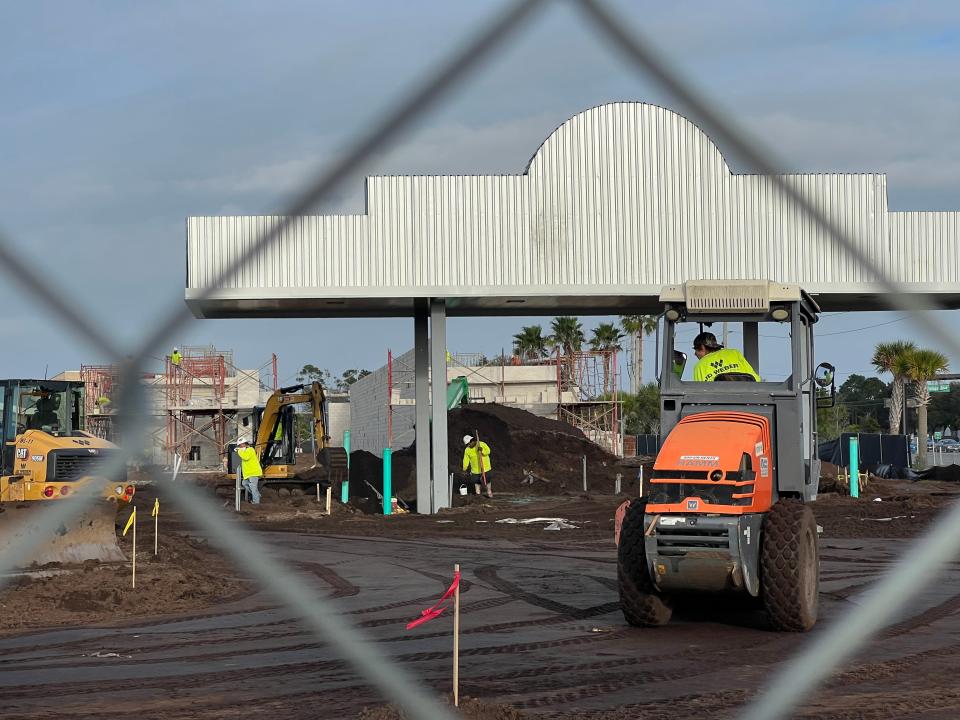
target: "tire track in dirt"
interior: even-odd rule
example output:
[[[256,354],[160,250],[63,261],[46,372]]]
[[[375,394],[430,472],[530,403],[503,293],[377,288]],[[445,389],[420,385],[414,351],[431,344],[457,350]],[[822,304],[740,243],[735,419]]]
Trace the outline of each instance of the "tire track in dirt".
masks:
[[[329,596],[332,598],[350,597],[359,594],[360,588],[352,583],[328,566],[315,562],[307,562],[301,561],[294,564],[298,568],[314,574],[332,588],[334,592]]]
[[[19,685],[8,688],[0,688],[0,700],[6,701],[41,696],[49,692],[54,686],[59,697],[82,695],[120,693],[131,690],[131,681],[124,679],[112,681],[98,680],[69,682],[53,682],[46,684]],[[461,650],[460,657],[477,657],[507,655],[545,649],[581,646],[620,637],[630,631],[625,628],[617,631],[544,641],[488,646]],[[315,673],[352,672],[352,666],[345,660],[317,660],[244,670],[244,681],[252,685],[263,679],[294,673]],[[202,687],[224,681],[228,673],[220,670],[183,676],[167,676],[136,680],[135,690],[158,689],[173,686],[179,689]],[[428,651],[391,656],[391,660],[400,663],[414,663],[450,660],[450,653],[447,649],[440,651]],[[244,657],[252,653],[229,653],[225,657]]]
[[[882,661],[857,665],[845,672],[833,676],[823,685],[828,688],[846,686],[863,682],[872,682],[889,678],[901,676],[904,672],[925,661],[960,656],[960,646],[954,645],[947,647],[918,652],[898,658]]]
[[[593,609],[583,609],[572,606],[547,598],[536,595],[525,590],[513,583],[500,577],[496,566],[488,565],[479,568],[475,571],[475,575],[501,593],[508,595],[528,604],[537,607],[576,619],[581,619],[590,615],[579,615],[583,613],[597,614]],[[620,607],[618,602],[615,607]]]
[[[285,618],[258,623],[244,623],[228,626],[190,630],[191,640],[173,644],[154,646],[150,648],[174,649],[190,645],[211,644],[272,637],[288,637],[299,634],[300,629],[292,632],[251,635],[251,629],[278,628],[297,623],[297,618]],[[223,613],[209,612],[154,619],[141,618],[104,628],[111,630],[122,630],[128,628],[143,628],[141,635],[150,634],[151,630],[175,624],[204,620],[244,616],[278,609],[277,606],[257,605],[248,609],[240,609]],[[65,641],[42,646],[47,650],[60,649],[64,650],[88,648],[93,645],[113,645],[130,637],[130,632],[117,632],[96,637]],[[398,601],[373,607],[350,610],[342,613],[349,616],[367,614],[400,608],[410,605],[417,606],[434,603],[437,594],[431,594],[404,601]],[[320,576],[325,582],[335,588],[334,597],[356,596],[360,589],[334,572],[334,577]],[[20,646],[0,649],[0,665],[21,663],[20,655],[31,652],[32,648]],[[59,628],[50,628],[0,637],[0,641],[30,637],[39,633],[56,632]],[[399,617],[358,624],[362,627],[373,627],[402,621]],[[201,640],[196,636],[232,632],[234,636]],[[316,563],[299,563],[302,569],[312,572],[316,571]],[[256,590],[252,592],[232,601],[240,600],[256,595]],[[45,655],[34,659],[54,659],[59,655]],[[437,575],[432,578],[442,582],[450,580]],[[468,605],[460,610],[466,613]]]
[[[247,643],[262,640],[278,640],[310,636],[310,630],[297,629],[285,632],[253,635],[249,633],[234,637],[200,640],[188,639],[176,642],[146,647],[141,655],[136,656],[140,661],[160,665],[183,662],[184,657],[150,658],[148,654],[236,643]],[[242,656],[321,649],[327,647],[327,643],[318,641],[309,641],[294,644],[270,646],[247,651],[225,650],[218,652],[191,654],[188,659],[192,662],[208,662]],[[39,671],[64,668],[62,653],[28,658],[16,658],[0,661],[0,665],[9,664],[21,668]],[[461,606],[461,616],[515,602],[512,597],[490,598]],[[393,625],[400,626],[413,619],[414,612],[408,615],[365,621],[354,626],[362,628],[369,628]],[[378,642],[396,642],[413,641],[449,635],[451,631],[426,635],[403,635],[378,640]],[[91,667],[75,662],[72,667]],[[122,654],[125,648],[114,649]]]
[[[904,693],[877,695],[861,695],[856,705],[841,709],[804,712],[797,713],[793,717],[804,720],[898,720],[922,717],[930,712],[960,709],[960,692],[951,689],[937,688]]]
[[[943,602],[903,621],[891,626],[879,634],[878,637],[888,639],[902,635],[920,627],[927,626],[952,615],[960,611],[960,595],[955,595]]]

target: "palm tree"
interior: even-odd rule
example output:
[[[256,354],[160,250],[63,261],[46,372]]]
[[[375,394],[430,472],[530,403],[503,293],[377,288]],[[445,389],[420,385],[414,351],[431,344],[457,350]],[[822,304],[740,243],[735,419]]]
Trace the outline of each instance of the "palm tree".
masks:
[[[930,402],[930,395],[927,385],[927,381],[934,379],[938,373],[947,371],[949,363],[948,358],[938,351],[919,348],[915,348],[904,355],[903,360],[906,379],[913,383],[914,391],[918,406],[918,468],[926,468],[927,438],[927,407]]]
[[[622,332],[612,323],[601,323],[593,330],[593,334],[590,340],[590,345],[594,351],[618,351],[622,349],[621,342],[624,336]]]
[[[593,350],[604,353],[602,360],[604,365],[605,372],[604,376],[606,380],[607,387],[603,391],[612,395],[615,384],[612,369],[613,356],[622,349],[623,334],[614,323],[600,323],[593,331],[590,343]]]
[[[893,377],[889,418],[890,434],[899,434],[901,420],[903,415],[905,380],[904,372],[906,367],[903,361],[904,356],[916,349],[915,343],[907,341],[896,341],[887,343],[879,343],[875,349],[872,362],[878,373],[890,373]]]
[[[577,318],[570,316],[560,316],[552,319],[551,326],[552,334],[547,341],[554,347],[559,349],[566,355],[571,355],[582,348],[585,338],[582,325]]]
[[[515,354],[526,360],[537,360],[547,356],[547,338],[543,337],[542,332],[542,327],[538,325],[522,327],[520,333],[514,335],[513,345]]]
[[[633,359],[633,374],[631,380],[631,390],[634,394],[638,393],[642,384],[643,356],[643,338],[653,333],[657,326],[657,315],[620,315],[620,322],[622,329],[630,338],[629,348]]]
[[[568,316],[557,316],[551,322],[552,335],[548,339],[548,343],[565,357],[564,368],[565,381],[569,383],[573,381],[574,352],[580,351],[585,339],[582,325],[576,317]]]

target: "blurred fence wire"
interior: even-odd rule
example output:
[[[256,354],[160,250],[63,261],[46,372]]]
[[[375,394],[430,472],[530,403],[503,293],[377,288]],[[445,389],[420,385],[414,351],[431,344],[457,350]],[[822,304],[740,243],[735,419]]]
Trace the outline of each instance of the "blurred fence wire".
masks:
[[[781,174],[786,165],[744,131],[638,31],[599,0],[524,0],[508,3],[412,89],[395,107],[372,120],[335,165],[307,186],[280,214],[285,218],[260,237],[206,289],[211,293],[276,242],[293,217],[307,214],[376,153],[388,147],[487,60],[500,47],[547,6],[573,4],[597,34],[641,76],[656,81],[697,124],[721,140],[754,171],[769,176],[782,195],[822,228],[849,259],[867,269],[884,291],[889,308],[909,312],[916,325],[960,358],[960,344],[950,332],[942,332],[931,313],[935,305],[903,292],[863,248],[858,238],[847,235]],[[267,545],[253,533],[232,522],[194,490],[179,483],[168,483],[168,489],[187,517],[209,529],[211,539],[303,621],[319,639],[334,646],[372,686],[417,718],[449,718],[449,712],[398,665],[389,661],[292,570],[271,559]],[[843,661],[867,644],[960,547],[960,505],[947,512],[874,587],[863,603],[835,621],[829,633],[817,633],[743,712],[748,720],[786,718]],[[8,276],[70,331],[114,361],[124,357],[124,393],[119,403],[127,422],[120,451],[108,470],[124,468],[144,444],[149,413],[138,379],[144,362],[191,317],[184,304],[178,304],[128,356],[101,327],[77,309],[77,298],[53,290],[40,274],[21,261],[7,238],[0,235],[0,261]],[[8,573],[29,550],[30,543],[52,532],[74,513],[79,513],[94,499],[88,492],[72,503],[54,503],[43,513],[36,533],[0,555],[0,583],[10,582]]]

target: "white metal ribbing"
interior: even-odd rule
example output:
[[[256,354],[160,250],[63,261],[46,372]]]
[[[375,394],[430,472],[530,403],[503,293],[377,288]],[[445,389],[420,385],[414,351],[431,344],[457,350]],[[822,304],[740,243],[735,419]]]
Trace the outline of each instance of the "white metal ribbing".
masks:
[[[288,289],[323,297],[362,287],[388,287],[418,297],[418,288],[459,287],[470,296],[504,296],[546,287],[555,292],[628,294],[631,287],[652,287],[699,277],[745,278],[763,277],[846,291],[871,280],[860,267],[849,262],[824,233],[780,194],[769,177],[732,174],[717,147],[698,127],[669,109],[642,103],[612,103],[580,113],[556,129],[537,151],[523,176],[412,176],[367,178],[367,214],[301,218],[288,227],[280,241],[226,283],[226,287],[261,299],[264,289]],[[813,174],[784,176],[897,278],[911,282],[951,283],[957,280],[957,213],[887,213],[885,176],[873,174]],[[193,217],[187,221],[188,290],[203,288],[280,217]],[[916,257],[938,257],[938,262],[918,263]]]

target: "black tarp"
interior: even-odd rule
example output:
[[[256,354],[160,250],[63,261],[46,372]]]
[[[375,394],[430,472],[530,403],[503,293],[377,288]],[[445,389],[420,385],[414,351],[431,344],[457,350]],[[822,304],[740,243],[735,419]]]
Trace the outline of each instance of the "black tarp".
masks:
[[[960,482],[960,466],[954,464],[943,466],[932,466],[924,470],[913,473],[912,479]]]
[[[642,434],[636,436],[636,456],[654,456],[658,453],[660,445],[660,436],[653,434]]]
[[[844,433],[837,439],[818,444],[818,456],[820,460],[842,467],[849,467],[849,439],[857,436],[859,444],[859,463],[861,467],[867,468],[879,465],[891,465],[897,467],[909,467],[909,446],[907,436],[872,433]]]

